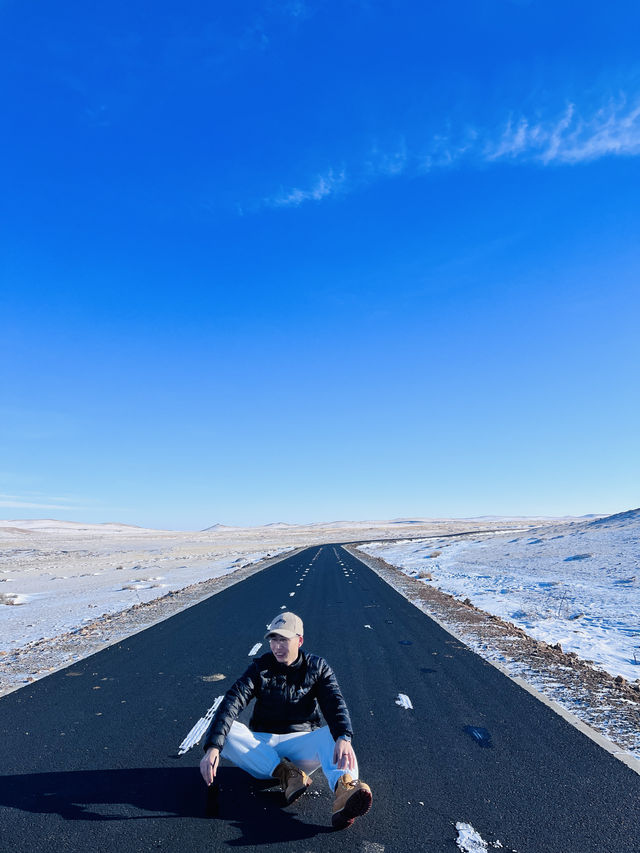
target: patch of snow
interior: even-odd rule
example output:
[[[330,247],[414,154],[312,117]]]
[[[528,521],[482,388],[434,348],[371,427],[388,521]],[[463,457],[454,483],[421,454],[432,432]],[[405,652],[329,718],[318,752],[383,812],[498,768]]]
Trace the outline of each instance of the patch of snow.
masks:
[[[397,705],[408,710],[414,709],[412,703],[409,697],[405,694],[399,693],[395,701]]]
[[[480,835],[470,824],[462,822],[456,822],[456,828],[458,835],[456,843],[462,853],[487,853],[488,848],[487,844]]]

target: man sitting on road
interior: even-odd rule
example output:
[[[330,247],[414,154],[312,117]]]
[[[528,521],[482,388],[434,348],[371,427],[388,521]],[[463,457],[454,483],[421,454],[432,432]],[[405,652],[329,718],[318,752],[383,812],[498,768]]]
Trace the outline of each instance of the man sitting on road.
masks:
[[[369,786],[358,780],[357,760],[351,743],[352,733],[350,716],[333,671],[324,659],[301,651],[303,640],[303,622],[296,614],[285,612],[278,615],[270,624],[265,638],[269,640],[271,652],[257,658],[226,693],[209,727],[204,744],[205,754],[200,763],[200,771],[207,785],[211,785],[218,769],[220,754],[258,779],[276,778],[280,781],[288,805],[303,794],[312,781],[309,775],[320,766],[335,796],[331,823],[336,830],[351,826],[355,818],[365,814],[371,806],[372,796]],[[248,728],[237,721],[237,715],[255,698],[256,702]],[[323,726],[320,711],[327,724]]]

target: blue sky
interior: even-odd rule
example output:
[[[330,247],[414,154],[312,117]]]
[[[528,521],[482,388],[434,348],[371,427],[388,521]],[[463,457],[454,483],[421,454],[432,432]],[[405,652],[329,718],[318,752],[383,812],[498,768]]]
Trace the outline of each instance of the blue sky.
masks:
[[[638,505],[640,190],[640,9],[636,3],[596,4],[486,0],[452,3],[292,0],[219,3],[199,0],[57,4],[6,0],[0,4],[3,173],[0,240],[0,344],[4,376],[0,401],[0,517],[130,522],[169,528],[411,516],[555,515],[621,511]]]

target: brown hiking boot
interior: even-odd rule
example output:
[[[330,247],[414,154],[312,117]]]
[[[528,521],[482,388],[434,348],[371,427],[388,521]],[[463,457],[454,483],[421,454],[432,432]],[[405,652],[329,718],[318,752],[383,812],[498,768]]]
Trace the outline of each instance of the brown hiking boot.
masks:
[[[273,771],[273,776],[279,780],[286,799],[286,805],[290,804],[303,794],[312,783],[312,779],[304,772],[284,757]]]
[[[366,814],[370,809],[372,802],[372,792],[368,785],[358,780],[353,780],[349,774],[344,774],[339,780],[336,786],[332,817],[332,825],[334,829],[343,829],[351,826],[355,818]]]

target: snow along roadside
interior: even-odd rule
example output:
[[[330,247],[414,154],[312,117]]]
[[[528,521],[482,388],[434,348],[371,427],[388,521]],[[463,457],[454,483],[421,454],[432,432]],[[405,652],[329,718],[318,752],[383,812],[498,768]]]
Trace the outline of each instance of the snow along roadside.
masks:
[[[640,774],[640,694],[627,685],[620,685],[607,673],[592,668],[578,659],[529,636],[521,629],[473,606],[462,603],[452,596],[411,577],[382,559],[368,555],[355,546],[343,545],[346,550],[374,571],[386,582],[453,636],[556,712],[634,771]]]

